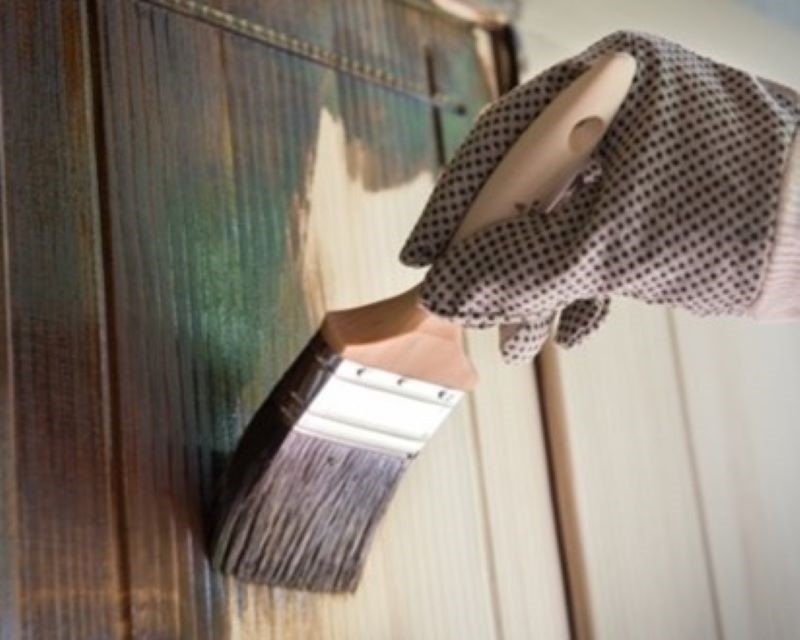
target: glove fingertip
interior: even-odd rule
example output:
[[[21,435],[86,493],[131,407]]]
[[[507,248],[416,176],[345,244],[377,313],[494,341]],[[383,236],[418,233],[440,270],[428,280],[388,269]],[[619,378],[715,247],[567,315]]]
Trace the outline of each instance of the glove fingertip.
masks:
[[[423,267],[429,265],[433,260],[433,250],[427,245],[417,241],[412,236],[405,244],[402,248],[399,255],[399,260],[403,265],[411,267]]]
[[[503,360],[506,364],[513,365],[530,363],[541,349],[551,333],[551,326],[554,314],[544,315],[538,320],[517,325],[502,325],[500,332],[500,349]]]
[[[563,309],[559,318],[555,339],[558,344],[565,348],[571,348],[580,344],[583,340],[597,329],[607,317],[610,309],[610,298],[594,298],[578,300],[572,303]]]

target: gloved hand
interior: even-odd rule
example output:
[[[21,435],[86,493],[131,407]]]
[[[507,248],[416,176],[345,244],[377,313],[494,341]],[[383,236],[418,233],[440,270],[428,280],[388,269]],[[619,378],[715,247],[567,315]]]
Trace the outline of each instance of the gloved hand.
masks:
[[[782,174],[800,114],[798,101],[771,83],[705,58],[667,40],[641,33],[621,32],[608,36],[578,56],[557,65],[502,97],[485,111],[438,181],[422,216],[402,249],[401,260],[412,267],[432,264],[422,286],[422,304],[432,312],[472,327],[504,326],[500,347],[507,362],[532,359],[553,329],[557,343],[568,347],[578,343],[604,320],[613,294],[649,302],[681,306],[699,314],[742,314],[758,295],[773,238]],[[532,210],[496,223],[448,247],[451,238],[485,180],[523,130],[561,90],[608,51],[627,51],[637,59],[637,72],[627,98],[572,193],[548,213]]]

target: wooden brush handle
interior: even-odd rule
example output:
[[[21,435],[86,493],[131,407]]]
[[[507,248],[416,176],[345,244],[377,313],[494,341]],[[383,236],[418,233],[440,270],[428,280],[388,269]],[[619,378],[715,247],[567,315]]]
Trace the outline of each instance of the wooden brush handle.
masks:
[[[556,97],[531,125],[523,132],[484,184],[454,236],[453,243],[493,222],[517,215],[520,205],[526,210],[536,201],[545,210],[552,208],[582,168],[605,133],[628,92],[636,70],[636,60],[628,53],[610,53],[600,59]],[[462,331],[460,326],[430,313],[420,305],[417,286],[395,297],[355,309],[329,313],[323,324],[323,333],[329,345],[345,357],[370,366],[460,389],[471,389],[477,379],[472,366],[463,350]]]
[[[518,214],[520,204],[526,211],[535,201],[545,210],[552,208],[587,162],[589,157],[604,135],[626,96],[636,71],[636,60],[628,53],[611,53],[604,56],[558,95],[521,135],[497,166],[478,194],[454,237],[453,243],[489,224]]]

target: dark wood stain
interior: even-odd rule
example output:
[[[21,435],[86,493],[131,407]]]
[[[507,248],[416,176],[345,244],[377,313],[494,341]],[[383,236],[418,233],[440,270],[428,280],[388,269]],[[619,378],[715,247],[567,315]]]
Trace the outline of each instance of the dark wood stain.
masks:
[[[196,3],[293,37],[427,92],[435,69],[435,99],[428,99],[244,36],[153,3],[135,0],[5,1],[0,8],[2,72],[3,346],[0,456],[0,638],[224,638],[230,631],[231,599],[244,611],[253,592],[210,571],[206,554],[207,514],[221,470],[254,410],[315,329],[300,277],[304,248],[302,217],[322,108],[343,123],[348,143],[347,165],[369,189],[379,191],[436,168],[455,149],[488,95],[469,26],[396,1],[354,0],[347,3],[221,0]],[[262,588],[259,599],[271,637],[315,637],[322,625],[313,597]],[[437,103],[438,95],[465,106],[463,112]]]
[[[118,600],[123,589],[118,572],[116,526],[111,501],[110,429],[104,374],[105,310],[101,293],[102,270],[94,152],[90,134],[91,100],[87,70],[86,8],[83,2],[44,3],[10,0],[0,7],[0,70],[2,101],[2,195],[4,292],[3,427],[0,437],[0,466],[4,467],[0,513],[0,563],[2,588],[0,635],[4,638],[114,638],[121,634]]]

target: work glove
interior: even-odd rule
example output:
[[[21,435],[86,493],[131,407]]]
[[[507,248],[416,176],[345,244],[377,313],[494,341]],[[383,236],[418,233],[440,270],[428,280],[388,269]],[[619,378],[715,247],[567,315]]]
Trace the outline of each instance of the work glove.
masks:
[[[429,311],[470,327],[501,326],[501,350],[506,362],[529,361],[553,332],[558,343],[569,348],[588,336],[607,316],[611,296],[624,296],[650,303],[677,305],[699,314],[743,315],[758,295],[774,237],[782,176],[800,114],[797,97],[773,83],[713,61],[665,39],[641,33],[618,31],[505,95],[487,108],[440,177],[422,215],[402,249],[401,262],[413,266],[432,265],[423,282],[420,301]],[[450,245],[450,241],[482,185],[518,137],[556,95],[602,56],[610,51],[632,53],[638,68],[629,92],[611,126],[569,194],[547,213],[533,206]]]

